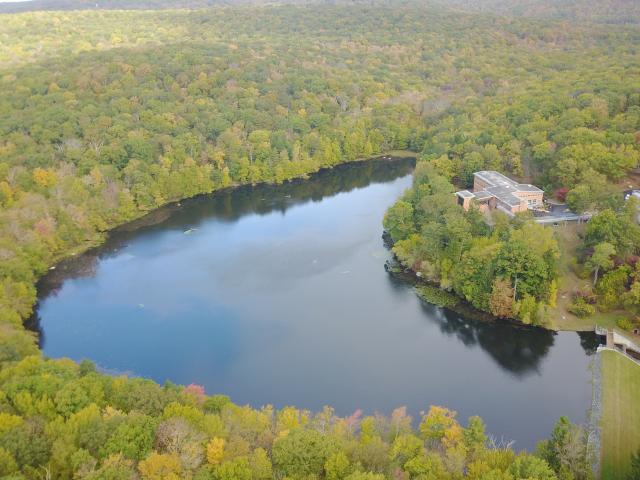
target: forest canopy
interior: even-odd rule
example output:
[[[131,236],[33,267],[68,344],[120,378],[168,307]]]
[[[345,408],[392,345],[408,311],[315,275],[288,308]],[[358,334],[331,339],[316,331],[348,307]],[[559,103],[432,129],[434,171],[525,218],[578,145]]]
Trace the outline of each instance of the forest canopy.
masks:
[[[35,348],[19,326],[30,314],[35,298],[34,280],[57,258],[100,238],[101,232],[170,201],[236,184],[283,181],[343,162],[394,149],[412,149],[441,159],[452,174],[468,175],[477,168],[490,167],[517,174],[530,164],[546,183],[572,189],[576,204],[608,196],[607,182],[623,175],[637,151],[638,89],[637,29],[547,23],[458,13],[429,5],[331,6],[244,7],[203,10],[36,12],[4,16],[0,29],[0,250],[2,257],[0,299],[4,338],[11,337],[5,355],[9,360]],[[596,149],[613,169],[582,160],[589,155],[571,153],[576,147]],[[567,163],[560,178],[547,167],[549,161]],[[550,127],[560,122],[563,136],[555,136]],[[524,163],[531,151],[536,162]]]
[[[468,185],[475,170],[496,169],[515,177],[532,179],[550,195],[562,195],[574,210],[596,214],[584,234],[581,262],[593,269],[595,294],[601,306],[637,308],[640,288],[637,257],[640,236],[630,206],[621,199],[620,186],[638,165],[640,133],[640,32],[632,25],[608,25],[597,14],[586,23],[574,16],[508,13],[505,17],[413,3],[339,4],[220,7],[198,10],[118,10],[31,12],[0,16],[0,412],[0,474],[13,478],[210,478],[221,479],[314,478],[373,480],[384,478],[590,478],[583,430],[564,421],[536,454],[518,454],[487,439],[482,422],[474,417],[463,427],[452,412],[436,406],[427,412],[415,432],[401,409],[389,418],[339,418],[331,412],[239,408],[220,396],[207,397],[199,386],[181,387],[99,374],[91,364],[42,359],[34,335],[23,328],[36,302],[36,281],[59,259],[101,241],[107,231],[166,203],[231,186],[264,182],[279,183],[337,165],[394,150],[413,150],[420,158],[413,187],[389,212],[384,223],[396,243],[395,252],[404,262],[485,311],[540,324],[554,296],[558,247],[552,235],[522,218],[488,224],[474,211],[465,214],[453,201],[453,189]],[[573,458],[562,457],[570,443]]]

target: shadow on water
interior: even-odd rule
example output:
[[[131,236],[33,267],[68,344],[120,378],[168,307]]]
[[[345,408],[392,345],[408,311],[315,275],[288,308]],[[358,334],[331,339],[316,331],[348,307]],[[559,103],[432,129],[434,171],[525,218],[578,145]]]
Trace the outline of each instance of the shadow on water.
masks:
[[[421,300],[421,307],[424,312],[424,319],[438,325],[440,331],[447,336],[454,337],[467,347],[480,347],[503,369],[518,378],[523,378],[529,375],[538,373],[540,364],[554,344],[555,332],[541,328],[531,327],[494,319],[480,312],[471,312],[467,317],[451,310],[433,305]],[[389,279],[394,289],[406,289],[411,285],[411,280],[389,273]],[[487,317],[483,319],[469,318],[473,317]]]
[[[478,346],[488,353],[495,362],[503,369],[520,378],[539,372],[541,362],[548,353],[554,342],[555,332],[538,328],[518,326],[498,320],[486,322],[467,319],[455,313],[445,309],[439,309],[423,302],[423,309],[428,313],[427,318],[438,324],[441,331],[448,336],[454,336],[466,346]]]
[[[557,333],[547,329],[519,324],[494,318],[467,305],[461,306],[462,310],[468,310],[466,315],[430,304],[421,299],[421,306],[426,320],[438,325],[440,331],[447,336],[454,337],[467,347],[481,347],[503,369],[518,378],[525,378],[526,376],[539,373],[541,363],[553,346]],[[578,332],[580,345],[588,356],[595,353],[599,344],[597,337],[593,332]],[[399,291],[411,287],[414,282],[410,277],[389,272],[388,278],[393,289]],[[385,245],[388,249],[389,245],[385,240]]]

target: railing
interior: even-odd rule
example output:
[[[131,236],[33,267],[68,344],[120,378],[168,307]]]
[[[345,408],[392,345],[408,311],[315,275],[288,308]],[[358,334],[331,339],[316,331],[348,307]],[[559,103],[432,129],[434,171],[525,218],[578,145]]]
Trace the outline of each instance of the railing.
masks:
[[[591,218],[591,214],[584,214],[580,215],[571,213],[573,214],[557,215],[551,215],[540,217],[535,217],[534,220],[537,223],[542,224],[557,223],[559,224],[569,222],[578,222],[580,223],[589,221]]]
[[[609,350],[617,352],[621,354],[640,366],[640,359],[636,356],[630,354],[629,351],[633,351],[636,355],[640,355],[640,347],[633,341],[614,329],[609,329],[595,325],[594,331],[597,335],[606,337],[606,345],[600,345],[597,350],[599,352],[603,350]]]

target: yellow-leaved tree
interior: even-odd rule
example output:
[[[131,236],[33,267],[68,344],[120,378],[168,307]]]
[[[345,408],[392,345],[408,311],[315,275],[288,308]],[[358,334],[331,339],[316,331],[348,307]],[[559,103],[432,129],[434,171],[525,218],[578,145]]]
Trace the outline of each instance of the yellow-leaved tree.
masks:
[[[138,468],[143,479],[148,480],[180,480],[182,477],[182,469],[180,460],[176,454],[159,454],[154,452],[139,463]]]
[[[207,449],[207,458],[208,462],[214,465],[220,464],[224,456],[225,448],[225,441],[223,438],[215,437],[207,444],[206,451]]]

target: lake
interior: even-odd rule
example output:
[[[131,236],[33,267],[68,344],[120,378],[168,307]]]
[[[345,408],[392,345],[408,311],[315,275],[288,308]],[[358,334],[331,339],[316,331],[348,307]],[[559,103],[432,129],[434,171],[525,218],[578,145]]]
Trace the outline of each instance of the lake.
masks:
[[[33,323],[40,333],[41,348],[48,357],[89,358],[108,373],[145,376],[157,381],[204,385],[208,394],[225,393],[238,404],[295,406],[316,411],[329,404],[342,416],[356,411],[390,413],[395,407],[406,406],[414,418],[434,403],[456,410],[463,423],[470,415],[480,415],[497,439],[515,440],[515,449],[531,448],[549,433],[560,414],[578,422],[584,421],[591,403],[590,362],[595,345],[592,335],[520,327],[501,322],[476,321],[420,301],[409,283],[387,274],[383,265],[391,256],[381,237],[384,211],[411,185],[412,159],[376,160],[327,169],[307,179],[276,186],[242,187],[188,200],[162,209],[113,232],[104,246],[60,263],[39,284],[40,301]]]

